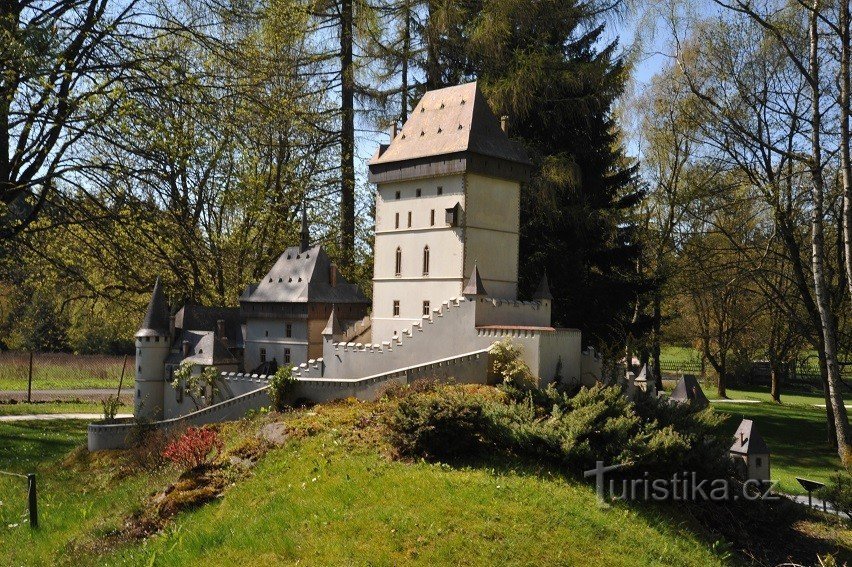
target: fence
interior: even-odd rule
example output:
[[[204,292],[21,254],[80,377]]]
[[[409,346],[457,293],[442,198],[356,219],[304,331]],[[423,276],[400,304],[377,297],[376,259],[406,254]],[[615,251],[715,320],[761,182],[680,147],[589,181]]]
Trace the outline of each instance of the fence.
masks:
[[[120,385],[123,399],[132,399],[134,372],[132,357],[103,355],[78,355],[67,353],[0,352],[0,401],[14,400],[21,401],[84,400],[100,400],[117,393]]]

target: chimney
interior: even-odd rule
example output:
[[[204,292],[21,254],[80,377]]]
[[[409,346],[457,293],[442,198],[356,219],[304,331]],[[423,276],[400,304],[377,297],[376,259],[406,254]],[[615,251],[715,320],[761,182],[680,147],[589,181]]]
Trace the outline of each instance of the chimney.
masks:
[[[184,340],[182,344],[183,356],[185,358],[189,357],[190,351],[190,344],[188,340]]]
[[[169,336],[171,340],[173,340],[175,336],[176,324],[176,319],[175,315],[171,315],[169,318]]]
[[[509,123],[508,125],[509,118],[507,115],[503,115],[500,120],[501,128],[501,129],[508,137],[509,133]]]
[[[331,263],[329,271],[329,282],[332,287],[336,287],[337,283],[338,275],[337,265]]]
[[[398,132],[398,123],[395,119],[391,127],[391,132],[390,139],[391,143],[397,136]]]
[[[310,246],[310,236],[308,224],[308,220],[306,207],[306,203],[304,201],[301,206],[302,210],[301,232],[300,241],[300,253],[307,251]]]
[[[220,341],[227,347],[227,337],[225,331],[225,319],[217,319],[217,334]]]

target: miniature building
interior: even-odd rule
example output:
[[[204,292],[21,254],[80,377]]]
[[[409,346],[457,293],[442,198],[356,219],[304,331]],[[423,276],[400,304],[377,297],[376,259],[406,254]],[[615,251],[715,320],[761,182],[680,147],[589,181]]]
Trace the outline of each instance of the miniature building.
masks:
[[[655,381],[648,379],[648,366],[644,364],[638,376],[633,379],[633,383],[636,388],[647,394],[654,396],[657,394]]]
[[[703,392],[698,381],[694,375],[686,374],[680,379],[670,397],[671,400],[681,403],[688,402],[699,408],[703,408],[709,406],[709,401]]]
[[[751,479],[765,481],[770,481],[770,454],[769,449],[763,438],[758,433],[752,420],[743,419],[734,436],[734,442],[730,449],[730,457],[734,459],[745,479]]]

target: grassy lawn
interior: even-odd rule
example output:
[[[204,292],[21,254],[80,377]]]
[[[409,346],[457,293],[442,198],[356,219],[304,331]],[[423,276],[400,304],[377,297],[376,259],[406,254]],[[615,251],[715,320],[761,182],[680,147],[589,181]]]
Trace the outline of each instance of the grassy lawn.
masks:
[[[700,352],[690,347],[683,347],[667,345],[668,346],[662,346],[660,356],[661,362],[672,363],[695,362],[700,361],[701,357]]]
[[[72,402],[63,402],[27,403],[23,402],[14,404],[4,403],[0,403],[0,416],[11,415],[59,414],[60,413],[80,413],[103,414],[103,408],[100,402],[84,401],[76,401]],[[118,413],[132,413],[133,408],[132,404],[122,404],[119,408]]]
[[[738,564],[715,539],[672,505],[598,507],[592,487],[547,468],[531,470],[519,463],[501,462],[459,468],[423,462],[408,463],[390,460],[376,428],[358,426],[378,419],[369,404],[337,404],[285,415],[289,436],[284,447],[270,451],[247,476],[234,479],[234,484],[215,502],[179,515],[161,534],[144,540],[109,546],[102,544],[149,496],[174,481],[179,473],[168,467],[151,474],[128,467],[124,456],[114,453],[90,454],[79,448],[85,441],[85,422],[0,423],[0,470],[39,474],[41,529],[32,532],[25,523],[25,481],[0,476],[0,565],[180,565],[291,564],[328,565],[361,564],[379,565],[416,564],[515,565],[546,564],[585,565],[717,565]],[[264,416],[223,426],[222,434],[229,448],[254,435]],[[836,525],[812,522],[810,530],[823,530],[822,538],[849,550],[850,533]],[[779,419],[787,427],[789,413]]]
[[[31,531],[26,522],[26,480],[0,475],[0,565],[66,565],[80,562],[69,551],[69,544],[83,534],[102,534],[121,525],[124,518],[148,494],[163,483],[162,475],[139,474],[120,479],[116,478],[114,460],[107,456],[90,456],[84,451],[73,451],[85,443],[86,423],[79,421],[54,421],[50,422],[34,422],[0,423],[0,470],[22,473],[35,472],[38,480],[40,529]]]
[[[33,375],[32,390],[118,388],[124,357],[99,355],[76,355],[60,353],[36,354],[33,361]],[[27,353],[0,353],[0,390],[26,390],[28,385],[29,357]],[[129,357],[122,386],[132,389],[134,380],[133,357]]]
[[[787,393],[782,390],[782,405],[772,403],[767,389],[751,388],[747,389],[727,389],[729,399],[741,399],[756,400],[762,403],[754,404],[714,403],[713,407],[718,411],[730,414],[731,418],[727,423],[732,436],[742,418],[753,419],[760,433],[766,441],[771,452],[771,478],[780,481],[781,490],[793,493],[805,493],[795,477],[802,477],[820,481],[826,481],[829,475],[840,467],[840,461],[835,451],[828,447],[826,440],[826,423],[825,410],[813,406],[824,402],[823,395],[792,391]],[[705,385],[704,390],[709,399],[718,399],[713,385]]]

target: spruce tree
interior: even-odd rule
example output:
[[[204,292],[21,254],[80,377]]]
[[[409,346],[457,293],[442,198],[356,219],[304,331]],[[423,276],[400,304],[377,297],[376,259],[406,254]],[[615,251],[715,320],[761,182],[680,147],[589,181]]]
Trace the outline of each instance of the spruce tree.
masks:
[[[532,180],[521,193],[520,287],[522,293],[531,294],[546,270],[554,298],[554,319],[557,324],[583,329],[585,342],[612,347],[622,344],[627,334],[642,334],[645,321],[635,321],[633,314],[638,295],[645,291],[636,268],[640,252],[630,218],[643,193],[637,189],[636,169],[625,156],[612,108],[624,89],[626,75],[625,62],[616,55],[616,41],[600,46],[604,29],[601,7],[594,2],[494,0],[464,3],[467,13],[459,15],[459,4],[454,4],[451,13],[439,19],[451,26],[436,35],[445,77],[477,79],[496,112],[510,115],[510,136],[526,145],[535,166]]]

